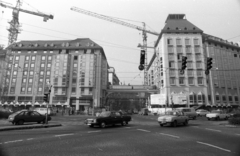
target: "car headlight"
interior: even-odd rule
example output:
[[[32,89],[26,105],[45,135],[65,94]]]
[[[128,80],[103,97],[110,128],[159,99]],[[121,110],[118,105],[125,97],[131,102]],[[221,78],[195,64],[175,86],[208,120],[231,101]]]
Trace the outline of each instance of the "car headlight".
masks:
[[[14,118],[13,117],[9,117],[9,120],[13,120]]]
[[[91,122],[93,123],[97,123],[97,119],[95,119]]]
[[[167,123],[168,122],[171,122],[172,120],[172,118],[166,118]]]

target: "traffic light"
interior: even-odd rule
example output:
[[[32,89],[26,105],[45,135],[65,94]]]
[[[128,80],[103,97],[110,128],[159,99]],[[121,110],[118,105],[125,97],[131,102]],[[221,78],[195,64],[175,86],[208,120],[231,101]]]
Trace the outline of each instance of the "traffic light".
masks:
[[[184,74],[184,70],[186,69],[187,65],[187,57],[186,56],[182,56],[182,66],[180,72],[182,74]]]
[[[206,68],[205,74],[208,75],[209,73],[209,71],[212,67],[212,58],[208,57],[207,59]]]
[[[45,93],[43,98],[44,102],[48,102],[48,93]]]
[[[140,57],[140,61],[139,70],[143,70],[144,69],[145,59],[145,50],[141,50]]]

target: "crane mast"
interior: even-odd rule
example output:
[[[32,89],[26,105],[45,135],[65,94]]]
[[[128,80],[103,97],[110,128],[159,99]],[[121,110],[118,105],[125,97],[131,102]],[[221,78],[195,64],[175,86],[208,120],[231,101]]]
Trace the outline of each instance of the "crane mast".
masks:
[[[19,22],[19,13],[20,11],[23,12],[35,15],[40,16],[44,18],[43,20],[46,21],[49,19],[53,19],[53,15],[49,15],[39,12],[35,12],[27,10],[22,9],[20,8],[22,4],[23,3],[19,0],[17,0],[17,2],[16,7],[13,7],[6,4],[4,4],[0,2],[0,6],[7,8],[13,9],[12,16],[13,17],[11,21],[9,22],[10,26],[7,30],[9,31],[8,40],[8,45],[12,44],[12,43],[16,42],[18,35],[19,34],[21,30],[20,29],[21,26]]]
[[[77,12],[94,17],[98,18],[111,22],[122,25],[128,27],[136,29],[140,31],[142,31],[143,43],[142,50],[145,50],[146,54],[145,52],[144,75],[144,85],[148,85],[148,81],[147,68],[148,64],[147,59],[147,33],[154,35],[159,36],[159,33],[154,32],[147,30],[146,29],[146,25],[143,21],[143,27],[135,26],[137,25],[132,24],[116,19],[112,18],[112,17],[99,14],[89,11],[75,7],[71,7],[71,10]]]

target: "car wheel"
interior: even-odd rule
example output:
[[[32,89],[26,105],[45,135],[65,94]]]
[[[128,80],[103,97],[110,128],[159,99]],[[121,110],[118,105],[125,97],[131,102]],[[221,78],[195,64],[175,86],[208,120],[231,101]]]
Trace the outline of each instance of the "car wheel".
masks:
[[[93,125],[89,125],[89,127],[93,128],[94,126]]]
[[[189,125],[188,124],[188,120],[185,120],[184,125],[185,126]]]
[[[177,127],[177,121],[174,121],[172,124],[173,127]]]
[[[128,122],[125,123],[128,124]]]
[[[42,122],[40,121],[36,122],[39,124]]]
[[[102,122],[100,126],[102,127],[100,128],[105,128],[106,126],[105,122]]]
[[[220,118],[218,117],[216,117],[216,120],[220,120]]]
[[[210,118],[206,118],[209,120],[210,120]]]
[[[193,120],[196,120],[196,116],[195,117],[194,115]]]
[[[124,126],[126,125],[126,121],[122,121],[121,125]]]
[[[43,119],[42,123],[45,124],[46,120],[47,119]]]
[[[228,120],[228,117],[226,116],[225,120]]]
[[[18,123],[18,125],[23,125],[24,123],[24,121],[23,120],[19,120]]]
[[[163,127],[163,124],[160,124],[160,127]]]

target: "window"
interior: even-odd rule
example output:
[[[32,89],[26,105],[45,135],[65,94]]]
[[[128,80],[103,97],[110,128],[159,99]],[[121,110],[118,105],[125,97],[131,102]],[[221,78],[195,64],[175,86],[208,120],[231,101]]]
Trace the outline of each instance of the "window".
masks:
[[[47,71],[46,75],[50,75],[51,72],[49,71]]]
[[[196,64],[196,68],[202,68],[202,62],[197,62]]]
[[[23,78],[22,81],[22,83],[26,83],[27,79],[25,78]]]
[[[188,78],[188,84],[190,85],[194,85],[194,78]]]
[[[66,67],[67,67],[67,63],[64,63],[63,66]],[[77,68],[77,65],[76,66]]]
[[[198,97],[198,103],[202,103],[203,101],[202,94],[199,94]]]
[[[195,54],[196,53],[200,53],[200,47],[194,47]]]
[[[47,65],[47,68],[51,68],[51,64],[49,62]]]
[[[54,85],[58,85],[58,78],[55,78],[54,81]]]
[[[174,62],[169,62],[169,68],[174,68]]]
[[[172,47],[168,47],[168,53],[174,53],[174,48]]]
[[[194,95],[189,95],[189,102],[192,103],[194,102]]]
[[[238,96],[235,96],[235,102],[238,102]]]
[[[183,54],[181,53],[179,54],[177,54],[177,59],[181,61],[182,59]]]
[[[59,63],[57,61],[56,66],[57,67],[59,67]]]
[[[182,43],[181,44],[181,39],[176,39],[176,43],[177,45],[181,45]]]
[[[17,83],[16,82],[16,78],[13,78],[12,81],[13,84]]]
[[[24,66],[24,68],[28,68],[28,63],[25,63]]]
[[[175,76],[175,70],[171,70],[170,68],[169,74],[170,72],[170,76]]]
[[[177,53],[182,53],[182,47],[177,47]]]
[[[28,87],[28,90],[26,91],[31,92],[32,91],[32,87]]]
[[[199,40],[198,39],[194,39],[194,45],[199,45]]]
[[[40,75],[44,75],[44,71],[40,71]]]
[[[184,85],[185,84],[184,79],[185,78],[180,77],[179,79],[179,83],[180,85]]]
[[[33,83],[33,79],[31,78],[29,78],[28,83]]]
[[[74,62],[73,67],[77,67],[77,63],[75,63]]]
[[[74,56],[74,60],[78,60],[78,56]]]
[[[33,61],[35,61],[36,57],[34,56],[32,56],[31,59]]]
[[[190,45],[190,39],[185,39],[185,45]]]
[[[46,60],[46,56],[42,56],[41,59],[42,60]]]
[[[169,45],[173,45],[173,39],[167,39],[167,44]]]
[[[15,87],[11,87],[10,89],[10,93],[13,94],[15,93]]]
[[[50,79],[46,78],[48,79],[45,79],[45,83],[48,84],[50,84]]]
[[[198,83],[199,85],[203,85],[203,78],[197,78]]]
[[[41,77],[39,80],[39,83],[43,83],[43,79]]]
[[[72,80],[72,84],[76,84],[77,80],[78,79],[74,78]]]
[[[17,75],[17,71],[13,71],[13,75]]]
[[[72,94],[76,94],[76,88],[74,86],[72,89]]]
[[[226,96],[224,95],[223,94],[222,99],[225,103],[226,101]]]
[[[170,78],[170,85],[175,85],[175,78]]]
[[[196,60],[201,60],[202,58],[201,54],[196,54]]]
[[[202,76],[203,74],[202,75],[202,70],[197,70],[197,76]]]
[[[62,88],[62,94],[66,94],[66,88]]]
[[[191,53],[191,51],[192,51],[190,46],[187,46],[186,49],[186,53]]]
[[[48,56],[48,60],[52,60],[52,56]]]
[[[30,71],[29,75],[33,76],[34,74],[34,72],[32,71]]]
[[[26,56],[25,59],[27,62],[29,60],[29,56]]]
[[[84,94],[84,88],[81,88],[81,94]]]
[[[12,55],[11,57],[10,55],[9,60],[12,61],[13,59]]]
[[[31,63],[30,67],[33,68],[34,68],[34,65],[36,64]]]
[[[58,94],[58,88],[55,87],[54,90],[54,94]]]
[[[21,87],[21,92],[25,92],[25,87]]]
[[[16,56],[15,59],[17,62],[19,60],[19,56]]]
[[[26,71],[24,71],[23,74],[25,76],[29,73]]]

